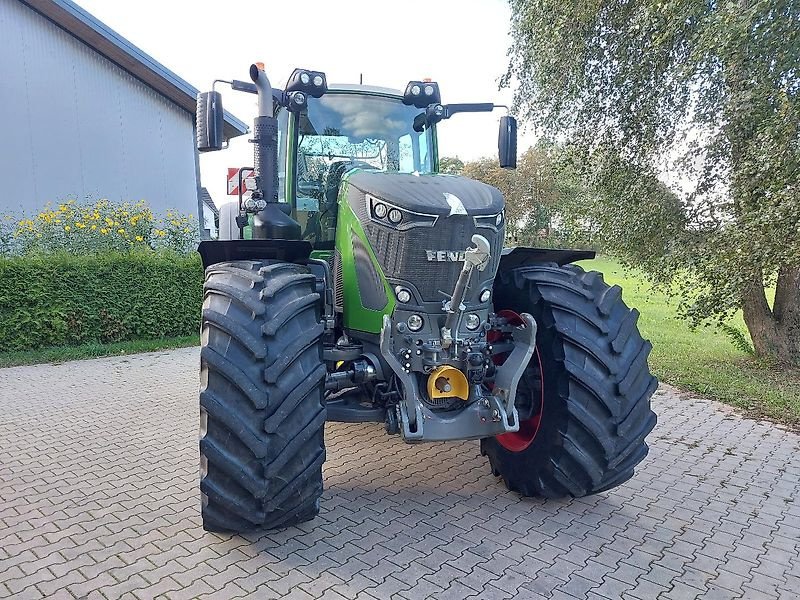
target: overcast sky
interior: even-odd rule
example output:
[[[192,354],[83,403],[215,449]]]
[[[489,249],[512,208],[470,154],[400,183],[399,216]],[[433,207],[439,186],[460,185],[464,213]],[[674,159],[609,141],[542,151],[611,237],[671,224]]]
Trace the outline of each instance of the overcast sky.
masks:
[[[509,9],[506,0],[408,0],[393,2],[359,0],[260,2],[238,0],[178,2],[167,0],[77,0],[78,4],[195,87],[206,91],[215,78],[247,80],[250,63],[263,61],[273,85],[281,88],[295,66],[327,72],[329,82],[357,84],[362,73],[364,83],[402,89],[409,80],[429,77],[439,82],[444,102],[493,102],[510,105],[511,95],[508,90],[498,91],[498,81],[507,64]],[[458,115],[441,126],[440,154],[470,159],[497,154],[497,124],[502,111],[490,114]],[[252,147],[243,136],[233,141],[229,150],[201,155],[201,179],[218,203],[225,198],[227,167],[252,165]],[[225,108],[250,125],[255,112],[254,96],[222,89]],[[520,138],[520,151],[530,143],[531,135]]]

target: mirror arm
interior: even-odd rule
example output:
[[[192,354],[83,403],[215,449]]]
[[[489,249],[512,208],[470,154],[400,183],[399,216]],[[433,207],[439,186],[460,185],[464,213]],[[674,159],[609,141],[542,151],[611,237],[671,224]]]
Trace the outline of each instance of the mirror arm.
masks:
[[[469,103],[467,104],[452,104],[444,105],[445,111],[445,119],[450,117],[454,114],[462,112],[492,112],[496,106],[492,103]]]
[[[496,105],[492,103],[462,103],[460,104],[454,104],[442,105],[444,110],[442,115],[438,116],[434,115],[430,110],[434,105],[430,105],[426,110],[415,117],[413,124],[414,131],[421,133],[427,127],[429,127],[443,120],[448,119],[455,114],[467,112],[473,113],[480,112],[491,112],[496,108],[505,108],[508,114],[509,108],[505,105]]]
[[[254,83],[238,80],[228,80],[216,79],[212,85],[212,90],[215,89],[215,85],[218,83],[222,83],[230,85],[233,90],[243,92],[254,94],[258,93],[256,85]],[[288,103],[288,99],[283,89],[272,88],[272,95],[274,103],[280,106],[286,107]]]

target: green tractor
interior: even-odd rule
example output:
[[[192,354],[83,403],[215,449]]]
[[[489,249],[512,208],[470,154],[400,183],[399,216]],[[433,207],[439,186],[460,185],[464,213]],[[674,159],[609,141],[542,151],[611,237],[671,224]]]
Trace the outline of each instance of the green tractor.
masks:
[[[205,273],[201,342],[200,443],[202,515],[206,530],[238,532],[285,527],[314,518],[321,505],[325,421],[378,422],[408,443],[477,439],[494,475],[521,496],[578,497],[608,490],[628,480],[647,452],[645,438],[657,422],[649,402],[657,384],[646,363],[651,346],[637,331],[638,312],[622,303],[620,287],[606,285],[601,275],[570,264],[594,256],[587,251],[505,247],[504,199],[498,189],[464,177],[438,174],[437,123],[458,113],[493,111],[495,104],[442,104],[437,83],[411,80],[403,91],[360,85],[328,85],[324,72],[295,69],[284,90],[272,89],[262,63],[250,66],[250,81],[225,81],[236,90],[257,94],[259,113],[254,122],[254,188],[221,227],[223,239],[200,243]],[[222,149],[222,96],[214,91],[198,94],[197,150]],[[500,120],[499,159],[502,167],[516,167],[516,120],[505,115]]]

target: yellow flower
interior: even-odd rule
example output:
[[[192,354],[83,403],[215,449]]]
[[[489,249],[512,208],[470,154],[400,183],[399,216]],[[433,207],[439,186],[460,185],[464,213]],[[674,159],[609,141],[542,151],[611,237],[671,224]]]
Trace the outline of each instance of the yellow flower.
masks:
[[[77,227],[80,229],[82,229],[86,227],[84,223],[80,222],[76,222],[75,225]]]
[[[69,232],[71,229],[72,228],[68,225],[64,226],[64,232]]]
[[[107,217],[106,216],[105,221],[108,226],[113,226],[114,222],[112,218]]]
[[[190,229],[188,228],[184,228],[184,233],[189,233],[190,231]]]
[[[109,230],[105,228],[101,228],[101,234],[105,235],[109,233]]]
[[[121,228],[117,230],[117,234],[118,233],[122,235],[125,235],[125,230]]]
[[[96,224],[92,224],[91,227],[92,230],[96,230],[97,229],[97,225]]]

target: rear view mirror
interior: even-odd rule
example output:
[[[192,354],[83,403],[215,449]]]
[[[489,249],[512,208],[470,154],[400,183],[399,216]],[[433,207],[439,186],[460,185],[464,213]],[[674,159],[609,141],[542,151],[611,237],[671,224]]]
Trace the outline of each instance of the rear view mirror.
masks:
[[[510,116],[503,116],[500,120],[499,136],[498,143],[499,164],[503,168],[515,169],[517,162],[517,122],[515,118]]]
[[[196,123],[197,151],[202,152],[221,150],[223,146],[223,138],[224,116],[221,93],[214,91],[198,93],[196,105]]]

